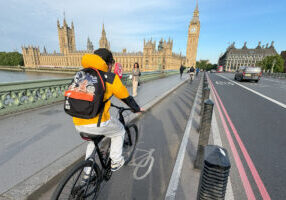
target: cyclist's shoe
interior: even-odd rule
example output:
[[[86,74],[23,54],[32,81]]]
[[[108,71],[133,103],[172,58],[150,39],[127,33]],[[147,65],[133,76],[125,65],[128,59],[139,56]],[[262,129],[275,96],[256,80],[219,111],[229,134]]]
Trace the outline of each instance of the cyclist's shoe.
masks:
[[[123,158],[121,161],[114,163],[116,162],[111,161],[111,171],[113,171],[113,172],[118,170],[124,165],[125,161]]]

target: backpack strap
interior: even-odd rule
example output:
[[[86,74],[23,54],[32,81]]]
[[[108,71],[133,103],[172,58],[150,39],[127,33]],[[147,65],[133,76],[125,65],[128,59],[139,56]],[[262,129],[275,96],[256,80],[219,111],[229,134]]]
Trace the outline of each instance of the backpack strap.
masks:
[[[105,104],[111,97],[110,98],[103,102],[103,105],[100,111],[98,120],[97,127],[100,127],[100,125],[104,109],[105,105]],[[97,72],[99,79],[100,77],[101,83],[104,91],[105,93],[106,87],[105,89],[105,85],[104,83],[106,82],[104,82],[100,73],[98,69],[91,67],[89,68]]]
[[[107,102],[111,99],[113,95],[112,96],[107,99],[107,100],[103,102],[103,105],[99,114],[98,122],[97,123],[97,127],[100,127],[100,125],[103,113],[106,102]]]
[[[105,91],[105,85],[101,75],[97,69],[95,68],[90,68],[96,71],[101,81],[104,91]]]

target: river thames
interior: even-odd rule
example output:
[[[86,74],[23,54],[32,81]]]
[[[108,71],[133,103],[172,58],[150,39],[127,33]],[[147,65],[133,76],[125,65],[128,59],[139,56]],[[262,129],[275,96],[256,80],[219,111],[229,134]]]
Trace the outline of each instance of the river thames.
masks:
[[[12,71],[8,71],[0,70],[0,83],[9,82],[29,81],[34,80],[53,79],[57,79],[64,78],[73,77],[73,75],[69,74],[54,73],[36,72],[24,72]]]

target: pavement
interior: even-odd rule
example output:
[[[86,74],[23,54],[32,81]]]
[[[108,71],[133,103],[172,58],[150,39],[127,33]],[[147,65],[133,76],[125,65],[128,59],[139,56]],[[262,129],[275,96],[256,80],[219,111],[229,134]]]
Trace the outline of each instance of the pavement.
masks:
[[[55,105],[29,111],[19,114],[2,117],[0,123],[1,128],[0,155],[0,174],[1,178],[0,187],[0,193],[3,198],[19,199],[35,190],[35,184],[40,184],[40,179],[50,180],[51,175],[46,169],[51,168],[55,173],[59,173],[82,156],[85,151],[85,145],[75,130],[70,117],[63,112],[62,104],[55,104]],[[138,91],[139,95],[135,98],[141,106],[149,106],[159,99],[163,95],[167,95],[170,90],[175,88],[186,80],[186,76],[181,80],[177,74],[166,78],[152,81],[142,84]],[[131,113],[127,118],[131,119],[135,117]],[[44,176],[42,178],[36,175]],[[114,109],[110,112],[114,113]],[[117,100],[115,103],[119,103]]]

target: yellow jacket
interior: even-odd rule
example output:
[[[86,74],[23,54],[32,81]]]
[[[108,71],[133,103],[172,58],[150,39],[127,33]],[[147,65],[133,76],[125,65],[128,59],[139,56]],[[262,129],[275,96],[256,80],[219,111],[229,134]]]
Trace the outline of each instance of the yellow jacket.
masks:
[[[104,101],[111,98],[112,95],[120,99],[125,99],[130,96],[129,95],[128,91],[124,85],[122,83],[120,79],[116,74],[112,73],[108,73],[108,77],[104,77],[106,78],[106,88],[104,96]],[[94,54],[85,54],[82,58],[82,66],[85,68],[95,68],[99,70],[104,72],[108,72],[108,67],[104,60],[99,56]],[[97,115],[97,116],[91,119],[84,119],[73,117],[73,124],[78,125],[97,124],[99,115]],[[109,111],[111,103],[109,99],[105,104],[104,109],[102,116],[101,122],[104,122],[109,120],[110,119],[110,115]]]

